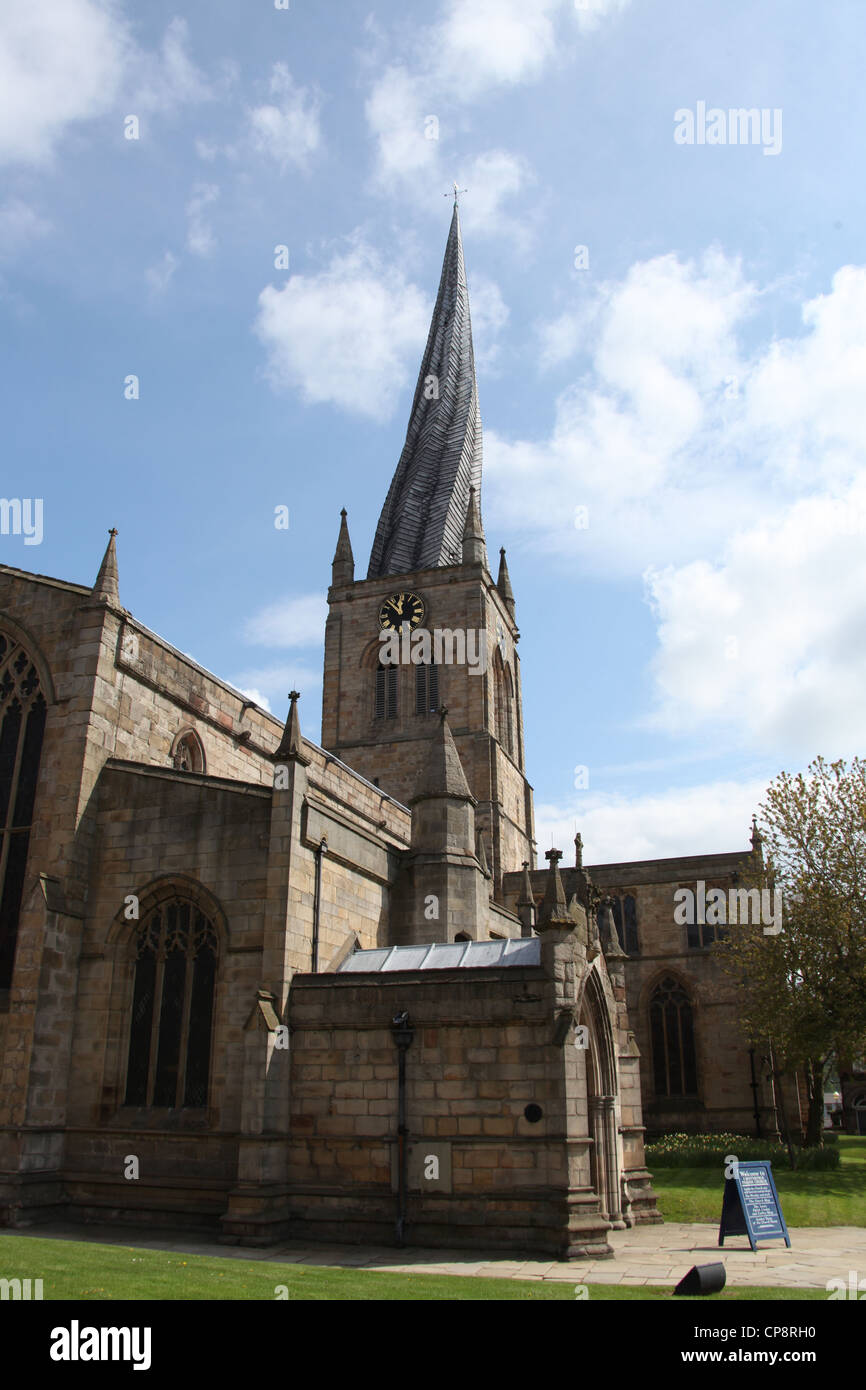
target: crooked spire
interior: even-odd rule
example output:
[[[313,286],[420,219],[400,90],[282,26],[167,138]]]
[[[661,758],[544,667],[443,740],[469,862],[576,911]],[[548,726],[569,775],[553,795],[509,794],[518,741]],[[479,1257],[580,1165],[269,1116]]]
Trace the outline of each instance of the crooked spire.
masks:
[[[91,591],[91,597],[96,601],[112,605],[119,606],[119,583],[116,548],[116,540],[117,532],[116,528],[112,528],[109,533],[110,538],[99,569],[96,580]]]
[[[405,443],[377,526],[367,577],[374,578],[460,563],[470,485],[480,494],[482,463],[482,437],[469,306],[458,210],[455,202],[437,298],[414,397]]]

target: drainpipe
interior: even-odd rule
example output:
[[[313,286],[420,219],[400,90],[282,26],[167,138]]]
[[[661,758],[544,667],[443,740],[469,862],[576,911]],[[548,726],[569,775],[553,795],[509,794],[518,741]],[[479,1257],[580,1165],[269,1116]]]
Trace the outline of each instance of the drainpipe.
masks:
[[[321,903],[322,857],[327,851],[327,839],[323,837],[314,853],[316,862],[313,916],[312,951],[312,973],[318,973],[319,930]]]
[[[406,1115],[406,1055],[414,1037],[414,1030],[411,1026],[408,1011],[403,1011],[392,1019],[391,1027],[393,1040],[398,1050],[398,1210],[396,1225],[396,1243],[401,1249],[405,1244],[405,1229],[408,1155]]]

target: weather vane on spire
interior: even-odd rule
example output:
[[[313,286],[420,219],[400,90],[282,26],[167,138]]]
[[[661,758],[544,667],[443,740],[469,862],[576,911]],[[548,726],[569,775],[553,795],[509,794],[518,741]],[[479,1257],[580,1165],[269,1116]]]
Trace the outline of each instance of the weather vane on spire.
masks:
[[[442,195],[445,196],[453,196],[454,202],[454,208],[457,209],[459,205],[459,195],[469,190],[465,188],[460,189],[456,180],[453,184],[453,194],[450,190]]]

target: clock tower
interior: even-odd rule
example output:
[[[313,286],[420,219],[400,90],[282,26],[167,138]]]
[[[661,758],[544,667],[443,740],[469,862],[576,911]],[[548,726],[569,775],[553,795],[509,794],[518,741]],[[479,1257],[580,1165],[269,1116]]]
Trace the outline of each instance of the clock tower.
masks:
[[[535,863],[531,785],[526,781],[520,665],[514,599],[503,549],[495,581],[490,571],[481,516],[482,439],[467,288],[456,200],[438,294],[413,402],[405,444],[379,518],[366,579],[356,580],[345,510],[333,563],[325,641],[322,746],[384,791],[409,806],[418,788],[441,707],[447,708],[450,728],[475,805],[479,857],[489,865],[495,897],[500,898],[502,874]]]

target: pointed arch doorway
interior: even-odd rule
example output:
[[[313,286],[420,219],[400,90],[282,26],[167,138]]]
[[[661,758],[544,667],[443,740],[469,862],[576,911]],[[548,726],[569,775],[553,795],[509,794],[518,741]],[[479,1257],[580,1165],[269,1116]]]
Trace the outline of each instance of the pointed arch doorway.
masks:
[[[604,993],[594,970],[587,981],[579,1016],[579,1026],[585,1027],[587,1044],[583,1052],[589,1135],[592,1141],[590,1148],[590,1172],[592,1185],[599,1198],[603,1214],[614,1229],[625,1229],[628,1224],[622,1209],[621,1156],[617,1133],[617,1071],[613,1034]]]

